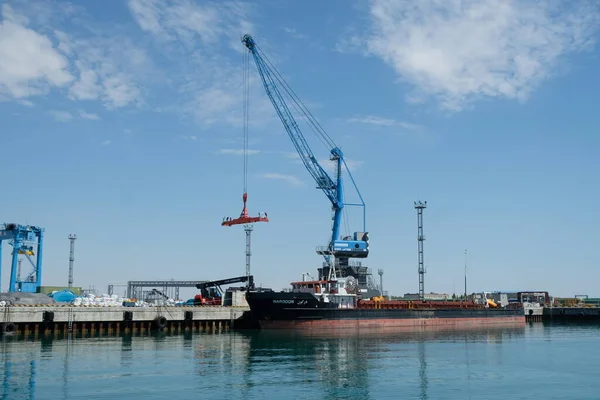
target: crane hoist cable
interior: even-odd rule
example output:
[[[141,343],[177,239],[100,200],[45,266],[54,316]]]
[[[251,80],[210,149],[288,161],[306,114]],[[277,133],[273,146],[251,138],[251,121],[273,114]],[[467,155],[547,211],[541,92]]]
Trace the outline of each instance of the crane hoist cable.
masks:
[[[255,217],[250,216],[247,209],[247,202],[248,196],[247,192],[248,188],[248,157],[249,151],[248,147],[249,141],[249,95],[250,87],[249,76],[250,54],[244,51],[243,58],[243,80],[242,84],[243,88],[243,106],[242,104],[243,112],[242,120],[243,130],[243,208],[239,218],[224,217],[221,226],[229,226],[252,223],[255,222],[268,222],[267,213],[259,213],[259,215]]]
[[[244,193],[247,193],[247,181],[248,159],[248,136],[249,114],[249,55],[245,52],[243,55],[243,187]]]

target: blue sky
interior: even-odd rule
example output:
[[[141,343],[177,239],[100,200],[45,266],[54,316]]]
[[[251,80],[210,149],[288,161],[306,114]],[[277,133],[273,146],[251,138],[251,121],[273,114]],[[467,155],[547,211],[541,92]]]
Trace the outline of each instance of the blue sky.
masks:
[[[463,292],[464,249],[468,249],[469,290],[543,289],[559,296],[600,295],[597,246],[600,226],[598,176],[600,172],[597,101],[600,85],[597,41],[600,11],[594,2],[507,1],[503,2],[372,1],[286,2],[275,0],[253,2],[132,0],[120,2],[4,1],[0,29],[0,146],[4,159],[0,221],[35,224],[45,228],[44,285],[63,285],[68,281],[69,233],[76,233],[75,285],[106,291],[106,284],[148,279],[216,279],[245,274],[245,239],[242,227],[220,227],[223,216],[238,216],[242,205],[242,35],[249,32],[344,153],[366,203],[372,250],[367,262],[374,272],[383,267],[385,289],[395,294],[418,291],[415,199],[429,202],[424,214],[426,291]],[[266,96],[253,63],[251,67],[248,188],[250,213],[268,212],[271,223],[256,225],[253,237],[253,273],[261,284],[280,289],[321,265],[314,246],[326,244],[330,233],[330,204],[294,155],[294,149]],[[304,133],[320,161],[329,154],[309,130]],[[8,287],[9,250],[5,243],[1,289]]]

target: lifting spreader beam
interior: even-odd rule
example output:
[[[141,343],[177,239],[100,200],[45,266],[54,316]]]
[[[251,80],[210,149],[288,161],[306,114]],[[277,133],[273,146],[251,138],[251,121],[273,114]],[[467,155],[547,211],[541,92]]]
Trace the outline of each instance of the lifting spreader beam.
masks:
[[[243,209],[240,215],[240,217],[233,219],[230,217],[225,217],[222,222],[221,226],[232,226],[236,225],[252,223],[257,222],[269,222],[267,215],[267,213],[259,213],[259,216],[255,217],[250,216],[248,212],[246,204],[247,202],[247,193],[243,193]]]

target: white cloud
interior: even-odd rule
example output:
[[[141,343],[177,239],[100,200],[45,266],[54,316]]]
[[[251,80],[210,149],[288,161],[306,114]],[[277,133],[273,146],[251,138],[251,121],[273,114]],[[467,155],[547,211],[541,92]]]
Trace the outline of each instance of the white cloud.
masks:
[[[321,165],[328,173],[332,179],[335,177],[336,171],[336,162],[331,160],[327,158],[328,159],[323,159],[319,161]],[[359,167],[363,164],[363,161],[352,160],[348,159],[344,159],[347,167],[352,173]],[[343,166],[343,170],[346,170]]]
[[[191,140],[193,141],[197,140],[197,136],[193,135],[183,135],[182,138],[187,140]]]
[[[96,72],[87,68],[85,63],[81,61],[76,61],[75,65],[79,73],[79,78],[70,89],[70,97],[79,100],[93,100],[97,99],[102,91],[102,87],[98,83],[98,76]]]
[[[336,170],[336,163],[328,158],[323,158],[317,161],[332,178],[335,174]],[[287,159],[291,160],[293,163],[302,164],[302,161],[298,153],[294,152],[288,152],[280,151],[278,153]],[[363,161],[354,160],[345,158],[346,165],[351,172],[354,172],[357,168],[363,164]]]
[[[188,56],[190,70],[185,73],[180,83],[178,90],[179,97],[183,98],[185,102],[183,109],[187,114],[192,115],[197,122],[205,126],[210,126],[216,124],[227,124],[238,127],[243,124],[243,72],[240,62],[240,56],[236,53],[232,56],[220,54],[215,50],[202,49],[205,54]],[[265,93],[256,70],[250,65],[249,85],[251,94],[249,108],[250,112],[248,123],[252,125],[260,125],[276,118],[275,112]],[[202,71],[201,75],[197,71]]]
[[[389,127],[398,127],[413,130],[419,129],[421,126],[391,119],[375,116],[367,116],[365,117],[356,117],[348,119],[348,122],[355,123],[369,124],[373,125]]]
[[[172,109],[190,116],[201,125],[227,124],[238,126],[242,124],[242,84],[243,74],[240,53],[246,51],[241,42],[241,36],[245,33],[255,30],[249,20],[249,15],[252,10],[248,4],[237,1],[217,1],[200,4],[184,0],[128,0],[129,8],[136,22],[143,31],[151,34],[158,42],[162,53],[174,67],[177,73],[170,76],[172,82],[171,87],[176,88],[178,101],[184,103],[174,105]],[[249,124],[261,124],[275,117],[275,113],[265,94],[253,65],[250,65],[251,108]]]
[[[348,168],[349,168],[351,172],[354,171],[364,164],[364,162],[359,160],[346,159],[346,164]]]
[[[106,140],[102,142],[101,145],[103,146],[107,146],[111,144],[111,140]]]
[[[0,101],[19,101],[25,105],[31,105],[32,96],[51,95],[65,95],[73,102],[99,102],[108,110],[127,107],[143,107],[160,112],[168,111],[193,119],[205,128],[217,124],[227,124],[238,127],[242,124],[242,78],[241,53],[246,51],[240,40],[242,34],[255,31],[249,18],[254,6],[236,0],[204,2],[199,4],[189,0],[127,0],[134,23],[115,23],[95,18],[85,9],[87,4],[79,6],[66,2],[51,3],[44,0],[16,0],[1,8],[3,19],[0,26]],[[276,115],[262,87],[258,73],[250,64],[250,125],[261,125],[276,119]],[[92,113],[81,117],[93,117]]]
[[[0,26],[0,94],[15,99],[47,94],[53,89],[66,89],[71,100],[100,100],[108,109],[142,104],[141,81],[145,80],[151,68],[145,52],[138,47],[132,39],[118,33],[114,26],[99,27],[94,21],[89,20],[82,9],[66,3],[51,4],[39,1],[14,1],[14,8],[8,5],[2,5],[3,20]],[[72,28],[67,35],[63,29]]]
[[[463,0],[424,0],[418,1],[372,0],[370,10],[372,29],[365,41],[369,53],[379,57],[395,69],[401,79],[415,87],[416,91],[408,96],[410,101],[423,101],[428,95],[438,98],[445,109],[458,110],[480,96],[501,97],[512,99],[525,99],[543,81],[551,77],[561,58],[567,54],[590,46],[598,25],[598,2],[565,2],[561,9],[556,2],[524,0],[481,1]]]
[[[244,153],[244,149],[221,149],[217,152],[220,154],[237,155],[243,155]],[[247,154],[250,155],[254,155],[260,153],[260,150],[247,149]]]
[[[155,35],[161,40],[170,41],[179,39],[189,43],[196,40],[206,43],[214,43],[218,41],[220,36],[231,33],[228,28],[241,22],[237,19],[243,11],[241,3],[234,2],[218,4],[208,4],[198,5],[189,1],[155,0],[129,0],[128,4],[131,11],[140,28]]]
[[[100,100],[107,109],[113,109],[128,106],[140,106],[143,102],[141,89],[143,82],[150,72],[151,63],[144,50],[135,45],[131,39],[125,38],[117,39],[108,34],[90,37],[76,38],[63,33],[61,37],[68,42],[72,56],[78,59],[73,63],[78,75],[77,79],[69,89],[69,97],[74,100]]]
[[[79,114],[82,119],[95,120],[101,119],[100,118],[97,114],[89,113],[86,112],[80,109]]]
[[[288,159],[296,160],[299,162],[301,162],[300,155],[296,152],[280,151],[279,154]]]
[[[67,111],[61,110],[49,110],[48,113],[50,115],[56,120],[62,122],[67,122],[73,120],[76,116],[72,113]],[[83,119],[92,120],[97,120],[101,118],[96,114],[88,113],[83,110],[78,111],[79,118]]]
[[[307,37],[306,35],[300,33],[294,28],[288,27],[284,27],[284,31],[289,34],[293,37],[297,39],[303,39]]]
[[[134,23],[119,23],[95,18],[84,8],[88,5],[75,6],[67,2],[50,3],[46,0],[16,0],[1,8],[2,18],[0,28],[0,101],[19,101],[25,105],[32,105],[33,96],[52,95],[64,95],[73,102],[98,102],[109,110],[127,107],[142,107],[160,112],[168,111],[191,118],[206,127],[216,124],[227,124],[238,127],[242,124],[242,78],[241,53],[246,51],[240,40],[243,33],[255,31],[249,18],[254,6],[238,1],[215,1],[198,4],[189,0],[127,0]],[[254,65],[250,65],[250,125],[260,125],[276,120],[276,115],[265,93]],[[82,106],[73,106],[75,111]]]
[[[0,94],[13,99],[21,99],[36,95],[46,94],[54,87],[63,87],[71,82],[73,78],[69,71],[69,64],[67,58],[57,50],[49,38],[27,27],[28,19],[15,13],[10,5],[3,4],[1,10],[3,20],[0,24]]]
[[[282,180],[296,186],[304,184],[303,183],[303,182],[295,176],[277,173],[265,173],[261,175],[262,178],[269,179],[278,180]]]
[[[47,112],[57,121],[62,122],[67,122],[73,119],[74,118],[72,114],[70,112],[57,110],[51,110]]]

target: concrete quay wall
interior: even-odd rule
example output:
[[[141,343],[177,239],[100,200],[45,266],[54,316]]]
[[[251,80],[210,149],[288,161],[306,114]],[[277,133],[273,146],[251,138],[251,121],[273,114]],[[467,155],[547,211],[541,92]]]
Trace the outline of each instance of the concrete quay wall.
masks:
[[[131,312],[132,321],[151,321],[158,317],[163,316],[168,320],[181,321],[186,320],[186,312],[191,312],[191,320],[228,320],[240,318],[248,308],[238,307],[207,306],[203,307],[170,307],[166,306],[148,307],[107,307],[73,306],[9,306],[0,308],[0,322],[26,323],[43,322],[45,313],[53,312],[53,322],[96,322],[116,322],[124,320],[124,312]]]
[[[211,306],[189,307],[158,306],[154,307],[104,307],[63,305],[59,306],[49,305],[42,306],[12,306],[0,307],[0,335],[21,334],[60,334],[77,333],[81,334],[92,333],[129,333],[157,331],[194,331],[227,330],[234,327],[235,321],[241,319],[249,308],[245,307]]]
[[[553,321],[551,320],[564,321],[588,321],[586,320],[595,321],[600,320],[600,307],[545,307],[543,311],[544,320]]]

